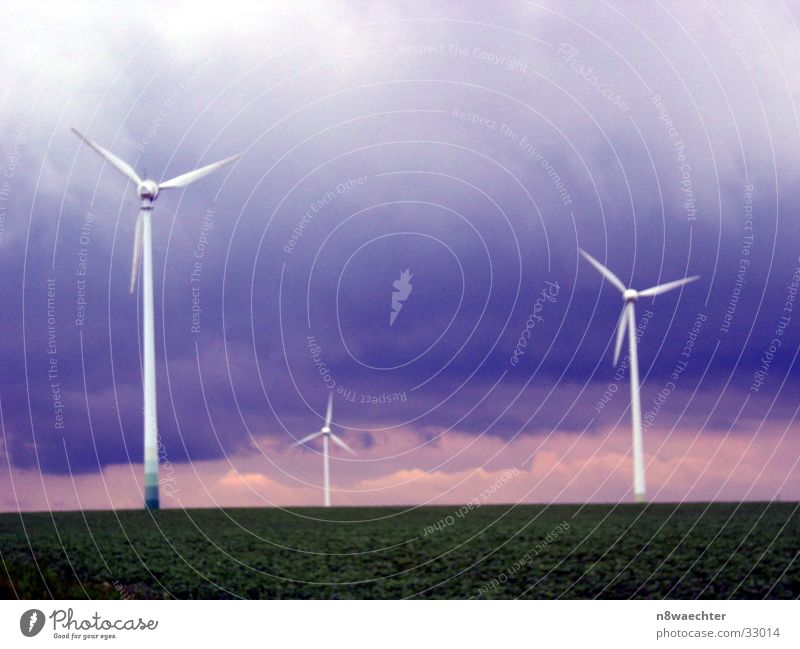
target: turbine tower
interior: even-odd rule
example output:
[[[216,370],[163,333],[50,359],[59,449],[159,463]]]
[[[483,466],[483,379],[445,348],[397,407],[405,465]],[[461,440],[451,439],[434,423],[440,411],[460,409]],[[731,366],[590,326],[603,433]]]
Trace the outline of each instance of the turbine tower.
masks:
[[[143,369],[145,501],[146,509],[159,509],[159,471],[156,392],[152,249],[151,211],[161,190],[182,188],[241,157],[237,155],[181,175],[162,183],[149,179],[141,179],[130,165],[107,150],[84,136],[73,128],[73,132],[91,148],[136,185],[141,202],[136,224],[130,285],[130,294],[134,292],[140,263],[142,259],[142,295]]]
[[[354,455],[356,454],[344,441],[331,431],[330,425],[332,421],[333,407],[333,393],[330,391],[328,400],[326,416],[324,425],[320,430],[309,435],[297,441],[293,446],[298,446],[303,445],[320,436],[322,437],[323,451],[324,507],[331,507],[330,491],[329,450],[329,439],[342,448]]]
[[[646,502],[646,486],[641,417],[640,390],[636,333],[635,302],[641,297],[653,297],[680,287],[698,279],[700,276],[692,276],[662,284],[640,291],[626,287],[617,276],[586,252],[580,249],[581,255],[613,285],[621,292],[624,304],[617,328],[613,364],[617,365],[626,333],[628,334],[631,399],[633,465],[634,469],[633,481],[634,497],[636,502]]]

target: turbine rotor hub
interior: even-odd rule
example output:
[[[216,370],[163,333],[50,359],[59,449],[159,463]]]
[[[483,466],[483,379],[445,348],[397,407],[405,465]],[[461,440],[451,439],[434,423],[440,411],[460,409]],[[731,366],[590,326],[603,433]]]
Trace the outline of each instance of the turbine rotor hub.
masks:
[[[158,184],[152,180],[144,180],[137,188],[138,193],[141,198],[153,200],[157,197],[159,190]]]
[[[638,292],[634,289],[626,289],[623,293],[623,298],[625,302],[635,302],[638,298]]]

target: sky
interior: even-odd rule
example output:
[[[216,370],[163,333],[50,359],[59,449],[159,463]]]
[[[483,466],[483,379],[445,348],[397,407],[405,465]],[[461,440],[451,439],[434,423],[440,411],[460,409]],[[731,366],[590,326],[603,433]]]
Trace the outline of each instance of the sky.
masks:
[[[162,194],[153,213],[158,413],[162,507],[313,506],[323,502],[320,446],[291,447],[322,424],[328,391],[334,392],[334,429],[358,454],[332,453],[334,505],[410,505],[479,502],[623,502],[631,500],[631,444],[627,360],[613,368],[613,335],[622,304],[619,293],[578,255],[584,248],[635,289],[697,274],[692,285],[636,304],[649,497],[656,501],[800,499],[800,424],[798,418],[800,290],[800,10],[787,2],[505,2],[369,2],[226,3],[226,11],[207,12],[187,3],[122,11],[123,3],[16,3],[6,10],[8,29],[0,46],[0,223],[2,326],[0,511],[141,506],[143,481],[140,296],[127,293],[137,204],[135,188],[70,132],[75,127],[157,181],[241,152],[241,160],[185,189]]]

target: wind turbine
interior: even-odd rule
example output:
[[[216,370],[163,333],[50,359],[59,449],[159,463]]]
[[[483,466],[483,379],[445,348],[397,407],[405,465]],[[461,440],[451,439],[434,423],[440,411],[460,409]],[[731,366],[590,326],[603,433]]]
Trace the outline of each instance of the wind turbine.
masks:
[[[634,468],[633,485],[635,502],[642,502],[646,501],[646,488],[641,417],[640,390],[636,336],[635,302],[641,297],[653,297],[680,287],[698,279],[699,275],[669,282],[640,291],[626,287],[616,275],[586,252],[580,249],[580,254],[614,286],[621,292],[624,303],[621,315],[617,327],[613,363],[616,367],[623,343],[627,332],[629,345],[633,459]]]
[[[320,430],[309,435],[297,441],[293,446],[298,446],[303,445],[320,436],[322,437],[323,449],[324,498],[324,507],[330,507],[330,482],[329,459],[329,438],[337,445],[354,455],[356,454],[344,441],[331,431],[330,425],[332,421],[333,407],[333,393],[330,391],[328,400],[326,416],[324,425]]]
[[[130,294],[134,293],[141,259],[143,259],[142,278],[143,317],[142,321],[143,339],[144,449],[145,481],[145,508],[150,509],[159,509],[159,471],[156,395],[152,249],[151,212],[161,190],[182,188],[241,157],[237,155],[178,176],[162,183],[149,179],[141,179],[136,173],[132,166],[72,128],[73,132],[91,148],[136,185],[141,204],[136,224],[130,285]]]

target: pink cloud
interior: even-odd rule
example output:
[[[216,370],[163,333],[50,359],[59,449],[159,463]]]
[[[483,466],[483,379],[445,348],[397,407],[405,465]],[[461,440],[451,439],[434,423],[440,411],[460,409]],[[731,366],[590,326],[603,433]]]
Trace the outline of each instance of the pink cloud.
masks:
[[[630,500],[629,432],[624,428],[580,434],[560,432],[549,435],[522,434],[509,442],[493,437],[450,432],[432,441],[409,429],[375,434],[371,448],[358,448],[358,458],[333,457],[331,464],[334,505],[374,505],[455,504],[477,500],[482,503],[616,502]],[[794,499],[800,498],[800,429],[774,427],[755,436],[681,430],[670,433],[649,430],[646,440],[648,490],[652,501],[677,501]],[[166,507],[300,506],[321,504],[322,457],[311,449],[290,449],[272,437],[259,438],[256,449],[217,460],[163,466],[162,471],[162,505]],[[74,475],[42,475],[32,470],[9,470],[7,464],[0,477],[4,511],[125,508],[141,506],[141,465],[113,465],[98,473]],[[355,434],[349,438],[358,447]]]

